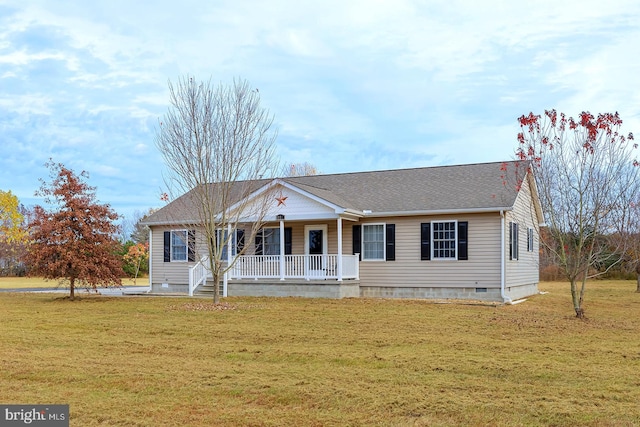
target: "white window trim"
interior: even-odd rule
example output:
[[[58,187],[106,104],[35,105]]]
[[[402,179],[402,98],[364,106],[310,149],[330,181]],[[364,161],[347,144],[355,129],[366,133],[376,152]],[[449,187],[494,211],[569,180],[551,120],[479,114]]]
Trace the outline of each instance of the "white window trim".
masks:
[[[431,261],[458,261],[458,220],[434,220],[430,222],[430,236]],[[435,254],[436,253],[434,236],[435,230],[434,223],[454,223],[454,234],[455,232],[454,243],[455,257],[436,257]]]
[[[386,223],[367,223],[362,225],[361,242],[361,257],[362,261],[367,262],[386,262]],[[382,258],[365,258],[364,235],[365,235],[364,228],[366,226],[383,226],[383,243]]]
[[[170,262],[188,262],[189,258],[189,231],[186,229],[175,229],[170,231]],[[175,259],[174,256],[174,243],[173,245],[174,240],[173,235],[179,232],[185,232],[185,244],[186,248],[185,255],[185,259]]]

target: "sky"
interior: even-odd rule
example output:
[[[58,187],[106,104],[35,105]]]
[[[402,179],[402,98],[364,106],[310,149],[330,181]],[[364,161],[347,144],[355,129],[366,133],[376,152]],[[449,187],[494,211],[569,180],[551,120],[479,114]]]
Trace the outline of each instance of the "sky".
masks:
[[[278,133],[277,144],[281,164],[311,162],[322,174],[512,160],[521,115],[553,108],[575,117],[585,110],[593,113],[618,112],[624,122],[622,130],[640,132],[640,3],[636,0],[539,0],[527,3],[508,0],[383,1],[373,0],[272,1],[264,0],[99,1],[0,0],[0,189],[12,191],[27,206],[43,202],[33,194],[50,174],[44,165],[50,158],[78,172],[87,171],[100,203],[107,203],[126,218],[162,205],[166,167],[154,141],[159,121],[169,108],[168,82],[189,75],[199,80],[230,85],[234,78],[246,79],[259,90],[262,105],[273,114]]]

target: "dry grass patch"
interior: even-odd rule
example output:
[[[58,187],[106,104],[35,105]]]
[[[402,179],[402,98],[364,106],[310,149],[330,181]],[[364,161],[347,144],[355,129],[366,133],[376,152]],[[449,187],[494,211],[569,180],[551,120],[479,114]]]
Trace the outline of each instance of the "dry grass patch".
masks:
[[[543,283],[541,289],[551,292],[515,306],[436,304],[425,301],[362,299],[329,300],[286,298],[228,298],[220,310],[207,300],[170,298],[124,298],[86,297],[77,302],[64,301],[51,294],[1,294],[0,401],[7,403],[70,403],[72,426],[117,425],[151,426],[160,425],[208,426],[213,425],[326,425],[555,425],[628,426],[640,424],[640,297],[633,282],[600,282],[591,285],[587,297],[585,322],[573,318],[567,284]]]

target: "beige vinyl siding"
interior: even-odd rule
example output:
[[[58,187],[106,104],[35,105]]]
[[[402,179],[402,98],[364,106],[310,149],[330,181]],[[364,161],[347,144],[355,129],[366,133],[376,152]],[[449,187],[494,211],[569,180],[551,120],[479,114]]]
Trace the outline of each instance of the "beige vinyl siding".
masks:
[[[507,212],[505,220],[505,242],[506,269],[505,287],[509,287],[535,283],[539,283],[539,248],[538,231],[539,229],[532,203],[529,180],[525,180],[523,183],[515,202],[513,211]],[[519,255],[518,260],[509,260],[509,222],[515,222],[519,224],[519,228],[518,233],[519,235],[518,242]],[[527,232],[528,228],[534,228],[534,240],[533,251],[527,251]]]
[[[183,230],[187,229],[196,230],[196,250],[195,259],[198,260],[206,253],[206,247],[205,243],[202,239],[202,232],[197,228],[191,227],[187,228],[183,227],[152,227],[152,283],[157,284],[167,283],[172,284],[188,284],[188,272],[189,268],[196,264],[193,262],[182,262],[178,261],[168,262],[164,262],[164,232],[174,230]]]
[[[392,218],[369,218],[357,223],[343,219],[343,254],[352,254],[352,228],[354,224],[371,224],[376,223],[395,224],[395,245],[396,259],[392,261],[360,261],[360,281],[363,286],[398,287],[416,287],[487,288],[491,289],[500,288],[500,259],[501,255],[500,234],[501,217],[498,212],[478,214],[398,217]],[[508,286],[538,282],[537,259],[538,244],[537,233],[533,252],[527,252],[526,231],[533,221],[529,214],[528,222],[524,220],[528,214],[528,187],[521,189],[522,200],[518,199],[515,213],[506,213],[505,224],[505,251]],[[435,221],[455,221],[468,221],[468,260],[420,260],[421,244],[420,224]],[[153,283],[188,284],[188,270],[194,262],[163,262],[163,232],[180,228],[165,227],[153,227],[153,256],[152,265]],[[326,225],[328,232],[328,254],[337,254],[338,249],[336,220],[309,222],[285,222],[285,227],[292,227],[292,254],[305,254],[305,225]],[[520,260],[508,261],[508,219],[517,217],[520,224]],[[196,229],[197,260],[206,252],[206,246],[200,230]],[[246,255],[255,253],[255,240],[249,235],[250,231],[247,225],[245,239]],[[278,227],[279,223],[267,223],[266,227]]]
[[[396,261],[361,261],[360,266],[360,283],[365,286],[406,287],[500,288],[500,216],[498,212],[485,214],[385,218],[369,218],[360,224],[375,223],[392,223],[396,225],[395,237]],[[420,253],[421,244],[420,237],[420,224],[435,221],[454,221],[468,221],[468,260],[421,260]],[[352,226],[345,228],[345,253],[352,253]]]

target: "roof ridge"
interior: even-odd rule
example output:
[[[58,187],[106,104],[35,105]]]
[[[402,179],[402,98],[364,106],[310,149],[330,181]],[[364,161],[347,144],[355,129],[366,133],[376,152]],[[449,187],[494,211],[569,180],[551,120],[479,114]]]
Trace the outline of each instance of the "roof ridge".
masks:
[[[342,172],[299,176],[289,177],[280,177],[280,179],[302,179],[312,177],[334,176],[343,175],[350,175],[374,173],[396,172],[401,171],[424,170],[429,169],[448,168],[487,165],[519,162],[517,160],[512,159],[510,160],[488,162],[463,163],[452,165],[418,166],[420,167],[386,169],[362,171]]]

